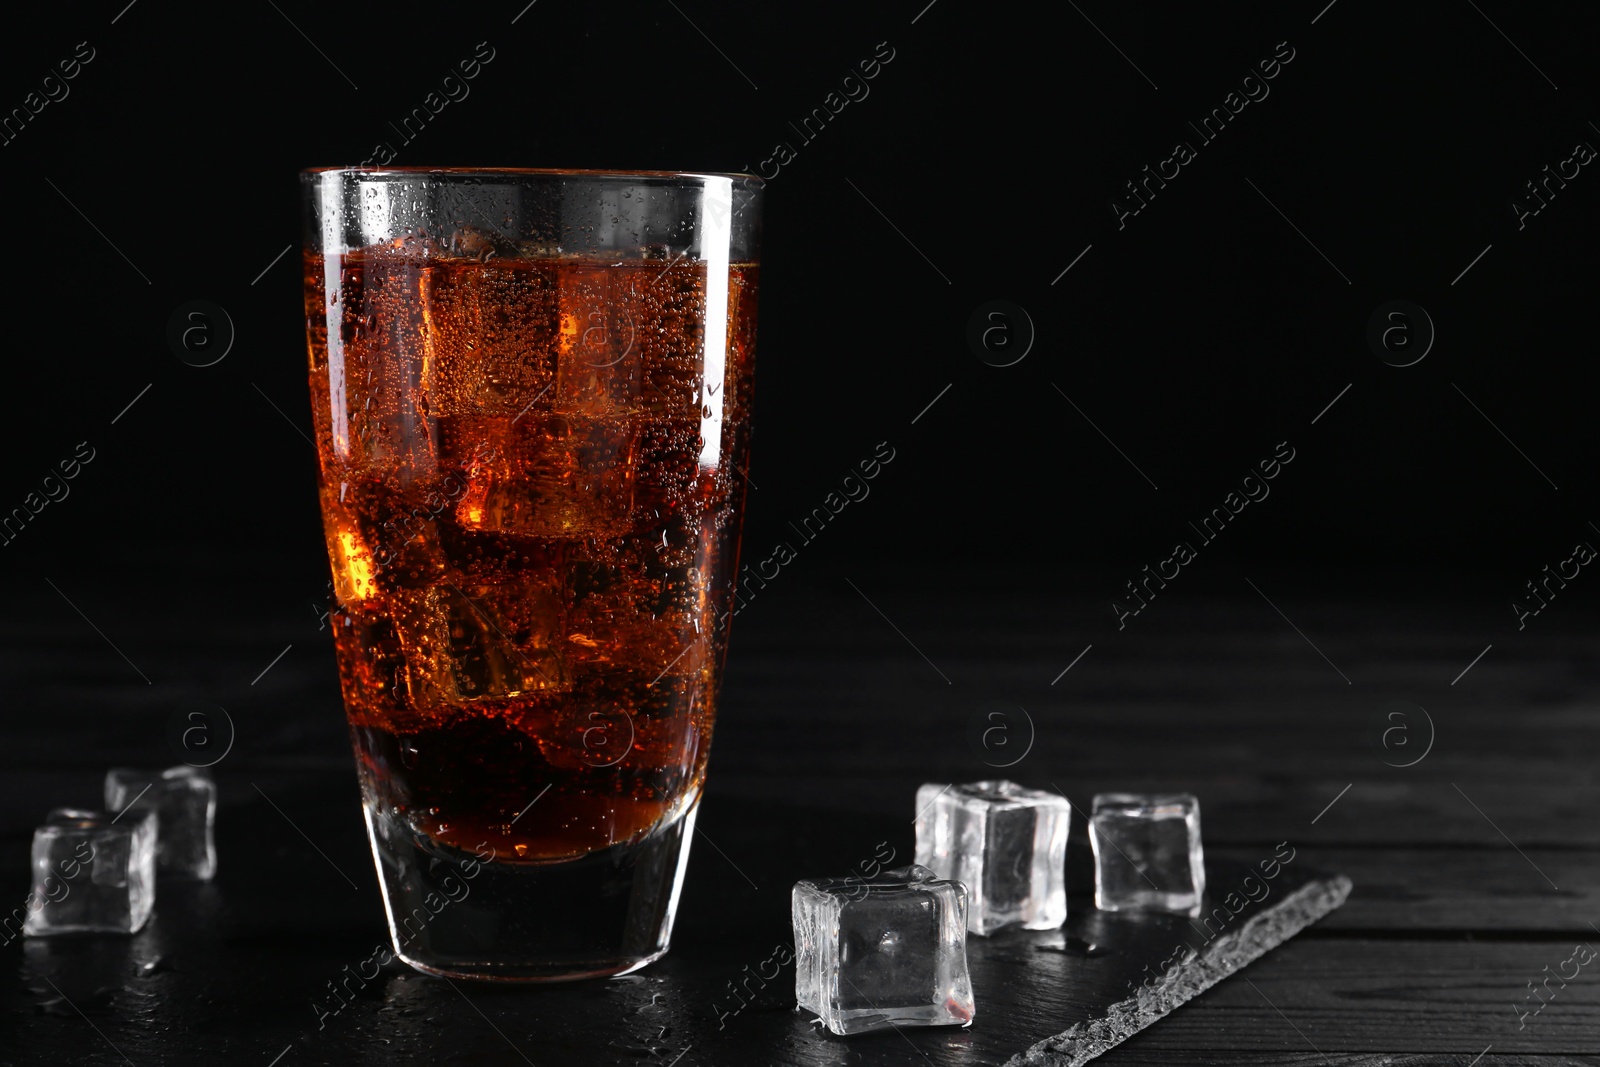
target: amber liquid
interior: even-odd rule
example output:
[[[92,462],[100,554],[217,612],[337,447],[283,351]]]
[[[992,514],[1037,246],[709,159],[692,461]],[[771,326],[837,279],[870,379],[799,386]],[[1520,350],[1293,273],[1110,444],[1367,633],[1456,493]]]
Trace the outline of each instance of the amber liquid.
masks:
[[[457,234],[447,243],[418,239],[304,262],[311,384],[321,471],[321,504],[339,610],[334,616],[339,671],[368,801],[434,842],[510,861],[549,862],[638,839],[694,802],[704,777],[731,596],[748,440],[758,269],[734,263],[721,277],[687,256],[577,257],[543,251],[495,256],[488,242]]]

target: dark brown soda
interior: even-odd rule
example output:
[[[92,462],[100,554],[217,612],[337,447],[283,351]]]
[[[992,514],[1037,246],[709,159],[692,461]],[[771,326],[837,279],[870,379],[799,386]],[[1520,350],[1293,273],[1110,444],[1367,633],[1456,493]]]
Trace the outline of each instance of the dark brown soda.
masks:
[[[550,863],[639,839],[694,801],[703,782],[733,584],[748,442],[758,270],[738,263],[716,273],[688,256],[655,251],[599,257],[515,249],[473,233],[460,233],[305,259],[306,306],[323,516],[339,609],[333,617],[343,694],[369,799],[435,843],[514,861]]]

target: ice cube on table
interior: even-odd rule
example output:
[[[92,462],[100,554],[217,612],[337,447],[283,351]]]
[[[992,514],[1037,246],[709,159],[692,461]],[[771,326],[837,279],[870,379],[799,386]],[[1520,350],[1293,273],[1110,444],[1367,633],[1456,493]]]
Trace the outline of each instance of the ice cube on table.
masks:
[[[156,816],[153,812],[136,810],[120,814],[73,809],[55,809],[35,831],[32,846],[32,889],[23,931],[26,936],[95,932],[131,934],[138,931],[151,915],[155,893]]]
[[[1029,929],[1058,929],[1068,914],[1063,870],[1072,808],[1065,797],[1000,780],[955,785],[925,784],[917,791],[916,862],[965,885],[969,893],[968,930],[984,937],[1006,926],[1019,925]]]
[[[216,860],[213,834],[217,788],[208,770],[187,766],[177,766],[162,770],[114,768],[107,772],[104,785],[105,806],[109,812],[150,812],[154,814],[157,862],[160,871],[185,878],[208,880],[215,874]]]
[[[1146,910],[1198,915],[1206,884],[1198,800],[1191,794],[1145,794],[1109,793],[1095,795],[1090,822],[1090,841],[1095,856],[1096,906],[1102,910]]]
[[[975,1011],[965,952],[967,892],[960,883],[938,879],[929,868],[914,865],[882,872],[871,880],[857,877],[799,881],[792,890],[792,913],[796,950],[796,996],[800,1007],[815,1012],[830,1031],[843,1035],[896,1026],[970,1025]]]

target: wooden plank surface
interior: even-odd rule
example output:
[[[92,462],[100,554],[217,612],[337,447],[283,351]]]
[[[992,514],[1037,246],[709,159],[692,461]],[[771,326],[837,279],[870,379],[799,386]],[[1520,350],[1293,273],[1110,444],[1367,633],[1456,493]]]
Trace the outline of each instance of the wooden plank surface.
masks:
[[[1498,1053],[1594,1055],[1600,1028],[1600,961],[1564,970],[1579,975],[1564,986],[1553,980],[1542,1012],[1522,1018],[1518,1013],[1539,1008],[1525,983],[1543,979],[1547,965],[1554,971],[1572,955],[1572,941],[1517,943],[1357,939],[1287,944],[1262,965],[1245,970],[1132,1041],[1143,1047],[1183,1050],[1302,1050],[1307,1048],[1476,1055],[1491,1044]],[[1590,937],[1600,947],[1600,934]]]
[[[513,1044],[536,1063],[758,1063],[798,1067],[837,1063],[993,1063],[1064,1025],[1050,1007],[1050,985],[981,991],[975,1029],[845,1041],[812,1032],[779,982],[720,1027],[717,1007],[725,982],[787,935],[787,886],[886,841],[910,849],[910,795],[921,781],[1006,776],[1062,790],[1082,809],[1098,790],[1187,788],[1201,797],[1207,849],[1245,863],[1289,840],[1299,861],[1350,876],[1356,888],[1342,909],[1103,1058],[1105,1064],[1404,1065],[1560,1066],[1600,1061],[1600,975],[1591,964],[1519,1028],[1532,982],[1600,931],[1600,776],[1600,674],[1589,665],[1600,622],[1575,611],[1533,637],[1495,633],[1493,605],[1421,605],[1307,584],[1291,612],[1351,683],[1261,604],[1226,593],[1167,602],[1136,635],[1108,632],[1094,599],[1064,580],[995,595],[983,616],[944,602],[940,584],[884,571],[872,588],[937,670],[841,582],[794,583],[738,621],[702,826],[718,848],[696,844],[675,953],[633,981],[545,992],[455,991],[399,970],[323,1030],[309,1007],[324,982],[383,935],[329,650],[314,618],[265,611],[253,624],[185,634],[188,606],[107,591],[95,613],[152,680],[148,686],[83,621],[28,593],[11,619],[0,679],[17,707],[0,767],[0,891],[21,900],[28,832],[48,806],[95,801],[106,765],[172,761],[161,736],[174,699],[203,692],[230,710],[239,742],[216,772],[223,794],[222,872],[216,885],[149,935],[85,959],[68,948],[15,944],[0,1019],[17,1041],[0,1043],[0,1063],[125,1063],[81,1016],[57,1003],[50,978],[136,1063],[266,1062],[287,1047],[301,1063],[362,1063],[380,1034],[405,1054],[440,1063],[522,1062]],[[1026,710],[1033,746],[1013,768],[995,769],[970,739],[972,717],[995,701]],[[1397,699],[1428,709],[1436,742],[1418,764],[1396,768],[1373,717]],[[360,887],[352,891],[255,790],[271,794]],[[1450,681],[1492,640],[1496,648],[1453,687]],[[1050,681],[1091,641],[1095,647],[1053,686]],[[139,603],[142,614],[104,614],[115,603]],[[249,684],[287,645],[294,646],[258,683]]]

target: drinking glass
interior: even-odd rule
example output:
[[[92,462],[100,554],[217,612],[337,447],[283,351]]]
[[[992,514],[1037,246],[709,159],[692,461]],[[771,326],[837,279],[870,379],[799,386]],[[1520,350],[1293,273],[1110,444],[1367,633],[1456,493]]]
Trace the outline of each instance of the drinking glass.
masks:
[[[746,175],[498,169],[331,169],[304,172],[304,291],[321,507],[333,578],[337,660],[363,794],[365,815],[396,955],[421,971],[451,976],[534,981],[626,974],[667,951],[704,778],[731,608],[751,415],[762,183]]]

